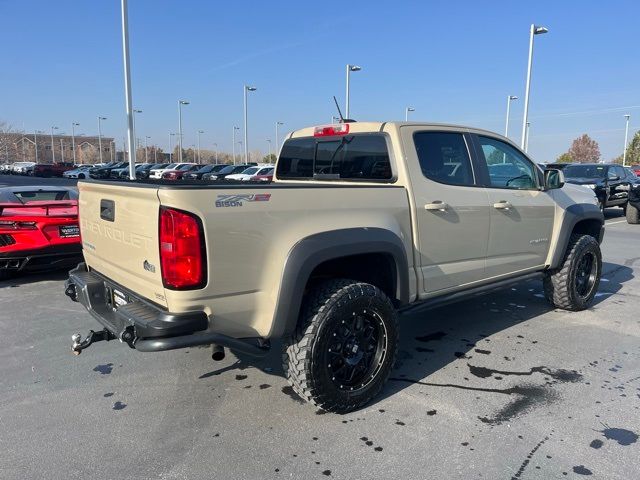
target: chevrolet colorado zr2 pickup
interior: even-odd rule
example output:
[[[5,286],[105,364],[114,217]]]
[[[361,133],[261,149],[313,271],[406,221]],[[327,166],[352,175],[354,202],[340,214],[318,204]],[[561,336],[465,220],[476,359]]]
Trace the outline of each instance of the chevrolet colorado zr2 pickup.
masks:
[[[82,304],[105,329],[83,337],[74,334],[72,350],[79,353],[94,341],[117,339],[144,353],[213,344],[213,359],[223,358],[225,347],[248,355],[266,355],[274,339],[283,339],[284,372],[298,395],[326,411],[347,412],[361,407],[381,391],[392,370],[399,340],[397,313],[411,306],[442,304],[533,277],[541,277],[547,299],[555,307],[576,311],[589,307],[597,291],[602,270],[600,246],[604,232],[603,215],[592,190],[566,183],[561,170],[541,170],[529,157],[503,136],[472,128],[436,124],[381,122],[352,122],[301,129],[288,135],[281,149],[272,183],[134,182],[81,181],[78,185],[81,236],[85,261],[69,273],[65,294]]]

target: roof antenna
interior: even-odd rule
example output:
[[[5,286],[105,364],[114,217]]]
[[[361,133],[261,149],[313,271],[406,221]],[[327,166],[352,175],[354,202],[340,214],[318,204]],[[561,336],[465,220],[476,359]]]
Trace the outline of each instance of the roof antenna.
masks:
[[[343,116],[339,106],[337,100],[335,96],[333,96],[334,101],[339,115],[340,121],[340,123],[345,123],[345,120]]]

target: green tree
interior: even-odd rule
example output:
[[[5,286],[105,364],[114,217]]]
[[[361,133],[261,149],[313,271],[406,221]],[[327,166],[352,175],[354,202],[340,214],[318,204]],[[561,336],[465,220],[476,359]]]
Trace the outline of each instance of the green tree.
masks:
[[[640,131],[637,131],[633,137],[630,143],[627,148],[626,155],[626,165],[640,165]]]
[[[557,157],[556,162],[557,163],[572,163],[573,160],[568,152],[566,152]]]
[[[262,162],[264,163],[275,164],[277,159],[276,155],[272,153],[273,154],[265,155],[263,158]]]

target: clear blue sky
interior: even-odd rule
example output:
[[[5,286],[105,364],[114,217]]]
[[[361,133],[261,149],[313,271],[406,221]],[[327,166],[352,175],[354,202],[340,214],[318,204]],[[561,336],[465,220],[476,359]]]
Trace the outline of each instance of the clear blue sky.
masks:
[[[415,120],[461,123],[503,132],[507,94],[519,96],[512,109],[510,136],[517,141],[520,137],[530,23],[548,26],[550,33],[536,38],[530,117],[531,127],[529,151],[539,161],[549,161],[568,149],[572,139],[586,132],[598,141],[605,161],[623,152],[625,112],[631,114],[631,133],[640,129],[640,63],[637,58],[639,1],[446,1],[244,2],[192,0],[129,0],[134,105],[144,112],[137,118],[137,134],[167,149],[170,132],[177,132],[177,100],[183,97],[192,103],[184,109],[185,146],[194,145],[198,128],[204,130],[203,145],[210,148],[213,142],[230,152],[233,124],[242,127],[242,85],[248,82],[259,89],[250,96],[249,148],[267,151],[266,138],[274,139],[274,121],[285,121],[284,131],[328,122],[335,112],[331,96],[344,103],[344,70],[347,63],[360,64],[363,70],[352,75],[351,116],[359,120],[402,120],[407,104],[416,108]],[[79,133],[97,134],[97,114],[107,116],[103,134],[116,137],[119,149],[126,131],[119,0],[65,1],[0,0],[2,63],[0,78],[0,118],[18,128],[47,130],[53,124],[70,134],[71,121],[80,122]]]

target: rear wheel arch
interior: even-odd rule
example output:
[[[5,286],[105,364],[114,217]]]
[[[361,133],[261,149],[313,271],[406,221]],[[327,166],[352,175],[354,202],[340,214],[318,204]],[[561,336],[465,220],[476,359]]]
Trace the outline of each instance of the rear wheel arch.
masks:
[[[394,232],[381,228],[354,228],[330,231],[312,235],[301,240],[292,248],[286,260],[281,280],[272,326],[269,337],[276,338],[290,334],[295,330],[299,317],[305,293],[318,282],[332,278],[349,278],[356,281],[367,282],[379,288],[398,306],[409,302],[409,268],[406,252],[401,239]]]

